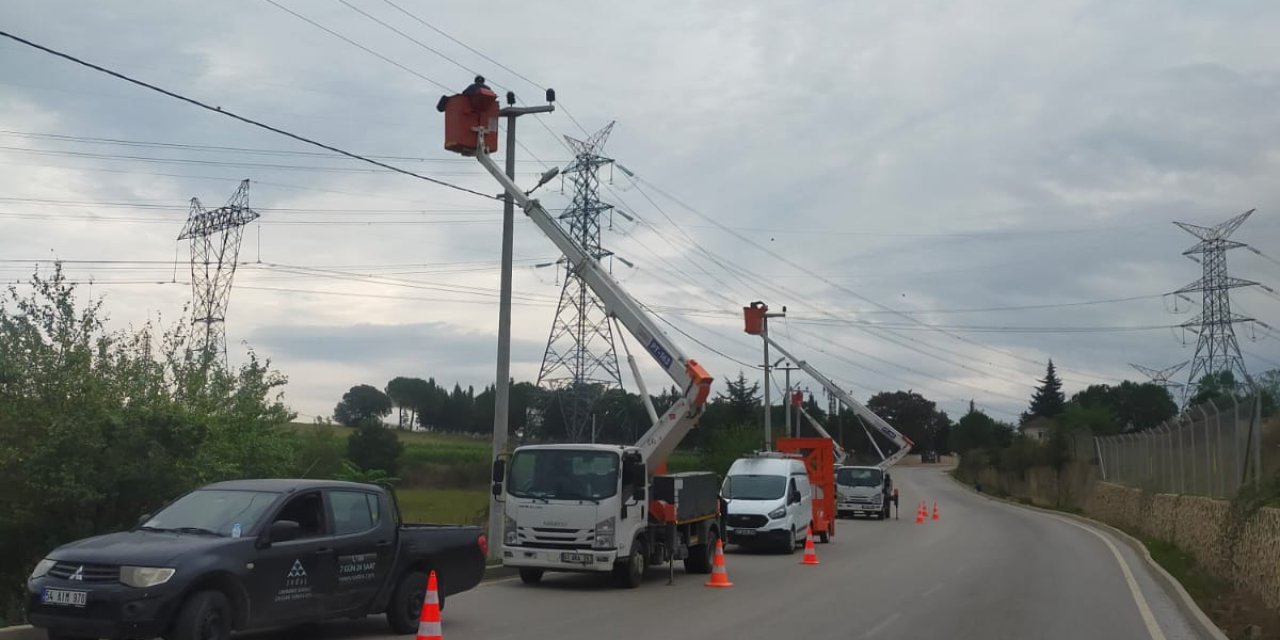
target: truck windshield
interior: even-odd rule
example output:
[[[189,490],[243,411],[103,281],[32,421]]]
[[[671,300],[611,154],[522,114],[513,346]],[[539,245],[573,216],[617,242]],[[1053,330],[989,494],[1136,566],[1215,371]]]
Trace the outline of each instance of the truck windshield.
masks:
[[[882,481],[882,472],[878,469],[854,468],[842,468],[837,470],[836,479],[837,484],[848,487],[875,487],[880,485]]]
[[[787,479],[781,476],[771,475],[751,475],[744,474],[728,476],[725,481],[722,492],[725,499],[748,500],[773,500],[782,498],[785,492]]]
[[[619,454],[606,451],[584,451],[547,449],[518,451],[513,455],[510,465],[508,492],[515,497],[553,500],[587,500],[596,501],[614,496],[618,492],[619,474]]]
[[[269,492],[222,490],[198,490],[184,496],[160,511],[143,524],[141,528],[150,529],[227,536],[247,535],[279,495]]]

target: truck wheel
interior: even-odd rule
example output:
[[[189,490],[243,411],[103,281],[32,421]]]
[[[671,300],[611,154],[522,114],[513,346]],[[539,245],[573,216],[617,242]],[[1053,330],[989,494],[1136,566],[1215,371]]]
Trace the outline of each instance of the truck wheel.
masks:
[[[830,542],[830,528],[828,528],[817,532],[817,541],[824,544]]]
[[[519,569],[519,576],[524,584],[538,584],[542,579],[544,574],[544,570],[536,568],[523,567]]]
[[[409,634],[417,631],[427,587],[428,574],[421,571],[410,571],[403,576],[393,592],[385,613],[390,628],[397,634]],[[443,611],[445,604],[444,593],[438,593],[439,609]]]
[[[706,540],[703,544],[693,546],[688,549],[689,556],[683,561],[686,572],[696,574],[711,574],[714,558],[715,549],[718,536],[714,531],[709,531]]]
[[[219,591],[198,591],[188,598],[183,604],[167,638],[171,640],[228,640],[231,634],[232,612],[228,599]]]
[[[615,583],[622,588],[637,588],[643,581],[648,564],[647,551],[643,538],[639,538],[633,543],[630,556],[622,562],[615,565],[613,572]]]

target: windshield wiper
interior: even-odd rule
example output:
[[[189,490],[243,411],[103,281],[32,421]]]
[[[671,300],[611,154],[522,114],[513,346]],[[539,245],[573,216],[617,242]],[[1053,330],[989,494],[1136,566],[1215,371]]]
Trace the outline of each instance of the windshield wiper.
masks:
[[[194,533],[221,537],[220,533],[205,528],[197,527],[179,527],[170,530],[173,531],[183,533]]]

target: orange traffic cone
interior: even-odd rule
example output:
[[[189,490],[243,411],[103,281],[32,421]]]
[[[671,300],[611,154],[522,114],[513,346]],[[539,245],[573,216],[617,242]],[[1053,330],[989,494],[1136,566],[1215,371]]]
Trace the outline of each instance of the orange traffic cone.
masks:
[[[813,539],[812,525],[810,525],[807,532],[804,550],[804,555],[801,564],[810,565],[818,565],[819,561],[816,555],[816,551]]]
[[[430,571],[427,588],[424,598],[416,640],[442,640],[442,632],[439,603],[437,580],[435,571]]]
[[[703,585],[707,587],[732,587],[733,583],[729,581],[727,574],[725,563],[722,540],[717,537],[712,572],[709,581]]]
[[[934,501],[933,508],[932,519],[935,521],[939,520],[940,518],[937,501]]]
[[[916,524],[923,524],[925,521],[927,510],[927,508],[924,501],[922,501],[919,506],[917,510],[916,519]]]

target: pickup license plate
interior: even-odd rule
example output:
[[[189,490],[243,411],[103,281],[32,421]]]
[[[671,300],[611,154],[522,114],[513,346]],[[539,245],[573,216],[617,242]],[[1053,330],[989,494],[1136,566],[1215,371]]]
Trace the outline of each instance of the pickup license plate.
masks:
[[[42,604],[51,605],[85,607],[87,603],[87,591],[80,591],[46,588],[42,590],[41,599]]]
[[[758,532],[754,529],[736,529],[732,532],[736,535],[745,536],[755,536]]]
[[[565,552],[561,554],[561,562],[579,564],[591,564],[592,560],[591,554]]]

